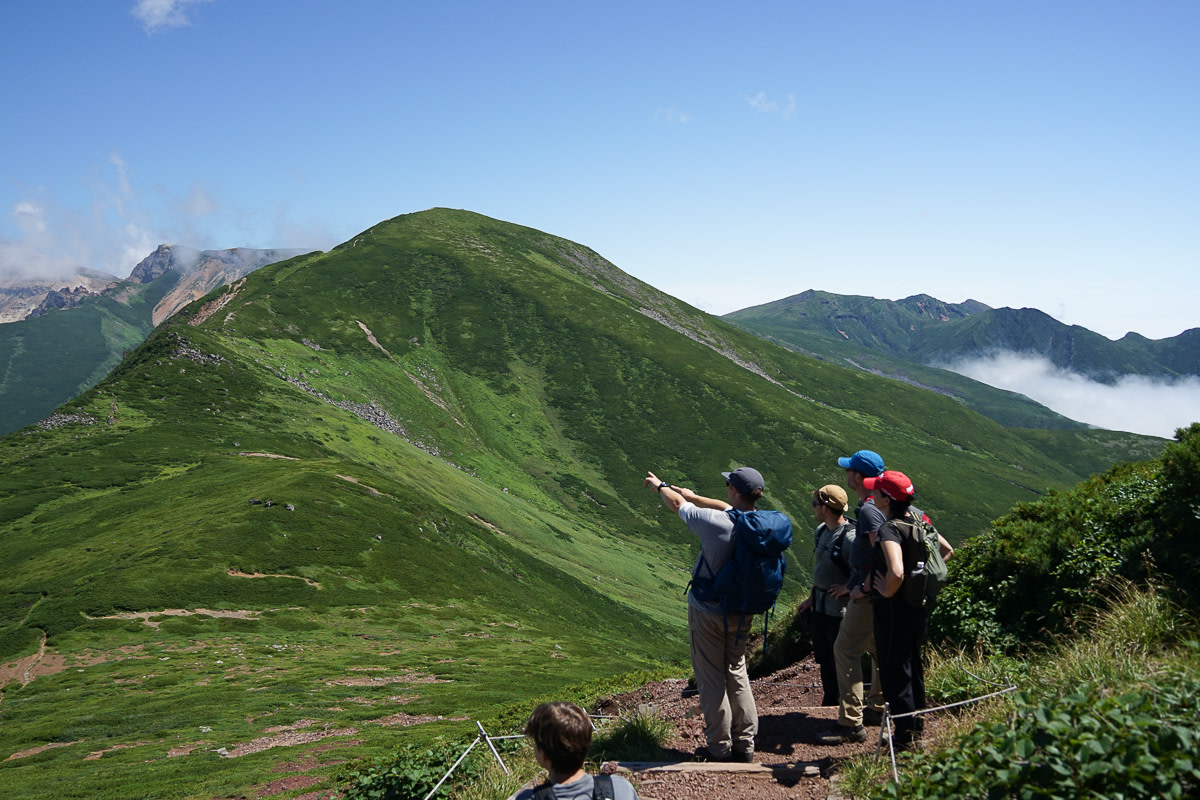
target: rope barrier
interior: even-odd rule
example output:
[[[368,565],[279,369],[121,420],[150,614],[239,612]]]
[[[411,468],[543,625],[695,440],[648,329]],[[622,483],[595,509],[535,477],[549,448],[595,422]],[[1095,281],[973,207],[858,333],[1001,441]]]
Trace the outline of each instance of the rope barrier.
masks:
[[[893,781],[897,784],[900,782],[897,763],[895,745],[895,731],[892,720],[912,717],[916,717],[968,705],[1016,691],[1019,687],[1011,685],[1000,691],[991,693],[978,697],[929,709],[920,709],[895,715],[891,714],[889,704],[885,703],[880,728],[880,739],[877,748],[882,746],[885,735],[884,731],[886,726],[886,735],[893,777]],[[984,683],[997,686],[1002,685],[980,679]]]

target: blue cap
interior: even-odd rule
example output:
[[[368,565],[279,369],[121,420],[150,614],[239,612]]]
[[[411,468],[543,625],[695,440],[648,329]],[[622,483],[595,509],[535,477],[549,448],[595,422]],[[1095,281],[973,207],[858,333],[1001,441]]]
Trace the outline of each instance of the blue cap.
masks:
[[[853,469],[868,477],[876,477],[885,471],[884,459],[872,450],[859,450],[851,456],[839,458],[837,463],[844,469]]]

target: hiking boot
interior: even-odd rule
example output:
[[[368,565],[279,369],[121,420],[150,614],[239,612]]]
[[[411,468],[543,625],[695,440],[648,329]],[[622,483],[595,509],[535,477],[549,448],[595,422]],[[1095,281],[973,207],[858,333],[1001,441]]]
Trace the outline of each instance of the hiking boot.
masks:
[[[852,728],[838,725],[829,732],[817,738],[818,745],[835,746],[851,743],[858,743],[865,742],[868,737],[865,729],[861,724]]]
[[[862,724],[867,726],[878,727],[882,721],[882,711],[868,708],[863,710],[862,720]]]
[[[707,747],[702,746],[695,749],[694,756],[699,761],[712,762],[721,763],[728,762],[732,759],[730,755],[718,756],[712,754]]]
[[[732,761],[736,763],[753,763],[753,758],[754,754],[752,750],[739,751],[735,749],[732,754]]]

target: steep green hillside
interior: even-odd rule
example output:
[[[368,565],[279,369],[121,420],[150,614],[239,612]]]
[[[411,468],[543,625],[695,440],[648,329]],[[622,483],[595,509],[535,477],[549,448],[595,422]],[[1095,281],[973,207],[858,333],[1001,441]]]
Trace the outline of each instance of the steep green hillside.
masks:
[[[1070,461],[1056,457],[1063,444],[1029,439],[923,389],[822,362],[775,346],[639,283],[582,245],[466,212],[439,209],[383,222],[333,250],[271,265],[193,304],[159,328],[100,385],[63,407],[44,428],[28,428],[0,440],[0,658],[9,659],[0,707],[0,780],[29,797],[123,797],[122,781],[199,798],[239,794],[297,755],[293,747],[250,746],[286,731],[304,731],[313,759],[320,741],[349,749],[317,760],[369,755],[396,745],[395,725],[419,725],[409,734],[462,728],[571,683],[684,661],[684,591],[693,552],[689,535],[640,484],[646,469],[702,492],[720,493],[719,471],[748,462],[766,475],[769,503],[792,514],[798,533],[787,600],[801,596],[810,548],[809,492],[841,477],[835,458],[869,445],[915,479],[921,504],[957,542],[1011,507],[1122,458],[1128,450],[1075,438]]]
[[[170,272],[146,285],[124,283],[117,292],[83,300],[80,306],[34,318],[0,325],[0,431],[1,436],[42,419],[55,408],[96,383],[120,361],[122,354],[140,344],[153,328],[152,315],[154,307],[179,279],[178,273]]]

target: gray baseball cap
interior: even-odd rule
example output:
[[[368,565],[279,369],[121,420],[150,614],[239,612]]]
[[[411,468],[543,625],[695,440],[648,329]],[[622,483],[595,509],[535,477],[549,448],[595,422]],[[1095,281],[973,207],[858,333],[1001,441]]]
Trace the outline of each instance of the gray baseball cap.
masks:
[[[765,486],[762,475],[755,469],[747,467],[740,467],[731,472],[723,472],[722,475],[728,484],[734,487],[740,494],[748,496],[756,489],[760,491],[764,490]]]

